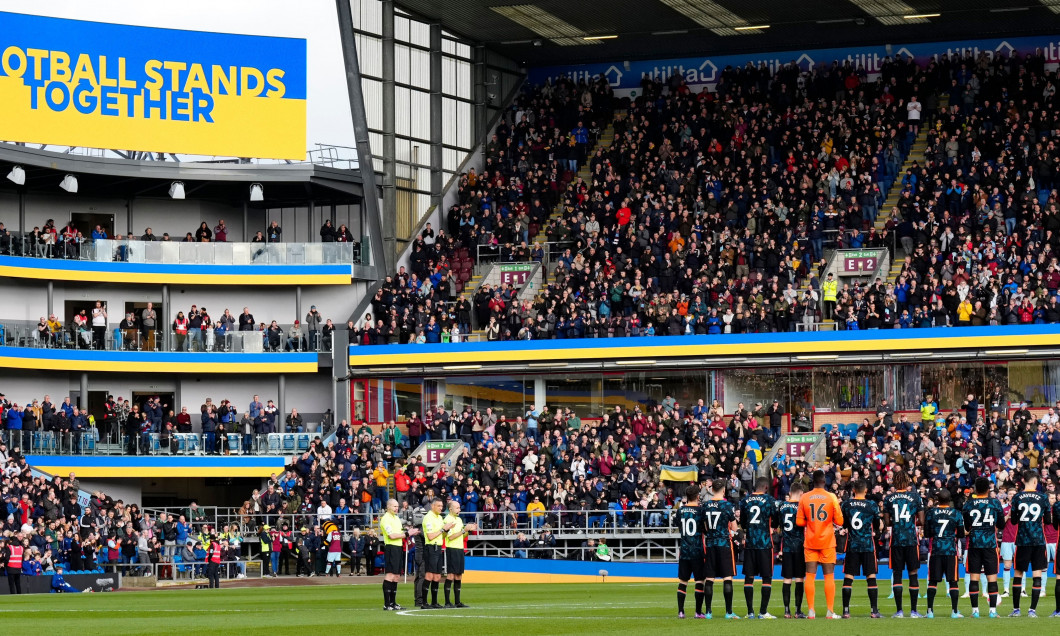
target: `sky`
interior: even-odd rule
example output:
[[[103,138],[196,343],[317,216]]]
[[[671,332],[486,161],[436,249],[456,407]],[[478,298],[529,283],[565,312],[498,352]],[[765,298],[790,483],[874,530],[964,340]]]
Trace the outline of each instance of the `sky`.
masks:
[[[257,35],[305,38],[307,42],[307,143],[310,149],[317,143],[353,147],[355,140],[350,115],[335,5],[332,0],[183,0],[177,2],[162,2],[158,0],[50,0],[28,4],[25,0],[0,0],[0,11],[143,26]]]

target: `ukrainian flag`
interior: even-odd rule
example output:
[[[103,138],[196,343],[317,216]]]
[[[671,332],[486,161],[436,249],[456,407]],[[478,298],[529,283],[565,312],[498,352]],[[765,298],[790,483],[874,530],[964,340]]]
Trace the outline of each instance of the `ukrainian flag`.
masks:
[[[694,482],[698,481],[698,469],[694,466],[675,466],[663,465],[660,475],[660,479],[664,481],[683,481]]]

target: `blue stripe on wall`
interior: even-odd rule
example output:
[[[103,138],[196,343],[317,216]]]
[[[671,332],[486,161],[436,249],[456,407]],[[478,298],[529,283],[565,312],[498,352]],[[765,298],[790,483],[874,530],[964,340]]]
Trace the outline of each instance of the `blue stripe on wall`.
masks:
[[[18,347],[0,347],[0,356],[8,358],[36,359],[47,360],[61,359],[75,361],[160,363],[235,364],[317,363],[317,354],[310,352],[265,352],[261,353],[183,352],[102,351],[77,349],[53,349]]]
[[[363,345],[350,347],[350,356],[378,355],[388,348],[395,353],[410,353],[423,354],[463,352],[526,351],[584,349],[601,347],[618,348],[635,346],[640,347],[754,344],[794,342],[829,342],[910,340],[945,337],[950,338],[993,337],[1027,337],[1060,334],[1060,325],[1014,325],[1008,326],[953,328],[866,330],[855,331],[742,334],[608,338],[604,339],[596,338],[435,344],[403,345]]]
[[[283,456],[227,456],[223,457],[185,456],[166,457],[162,456],[76,456],[26,455],[27,464],[45,466],[58,465],[74,467],[112,467],[116,468],[133,467],[163,467],[167,468],[194,467],[198,468],[211,467],[223,468],[227,467],[236,468],[271,467],[283,470],[287,458]]]
[[[175,274],[193,276],[222,275],[337,275],[352,276],[352,265],[347,264],[295,265],[222,265],[200,264],[160,264],[86,261],[57,259],[41,259],[25,257],[0,256],[0,266],[5,266],[37,269],[111,273],[112,272],[144,274]]]
[[[484,557],[467,557],[466,562],[466,569],[475,571],[595,576],[599,576],[600,570],[606,570],[609,577],[629,577],[657,578],[661,581],[677,579],[677,563],[645,562],[604,562]],[[888,565],[880,564],[877,577],[881,581],[888,581],[893,577]],[[928,565],[922,565],[919,574],[920,578],[926,581],[928,577]],[[781,577],[781,567],[777,564],[774,571],[774,579],[778,581]],[[743,579],[742,566],[738,565],[734,579]],[[842,564],[838,564],[836,575],[841,577]],[[960,565],[959,576],[964,577],[964,566]],[[1050,568],[1047,576],[1056,576]],[[860,575],[857,579],[865,579]]]

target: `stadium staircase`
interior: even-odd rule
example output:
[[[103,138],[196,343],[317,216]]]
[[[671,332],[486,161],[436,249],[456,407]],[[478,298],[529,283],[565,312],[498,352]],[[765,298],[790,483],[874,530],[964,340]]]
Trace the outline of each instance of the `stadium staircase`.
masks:
[[[616,110],[613,119],[601,133],[593,146],[588,149],[587,156],[591,158],[599,147],[609,148],[615,140],[615,122],[626,118],[629,112],[625,110]],[[481,285],[484,277],[489,271],[490,264],[477,263],[475,267],[473,274],[465,285],[465,289],[472,296]],[[560,220],[564,211],[563,201],[560,200],[546,221],[546,226],[554,220]],[[592,174],[589,161],[581,167],[575,176],[587,182]],[[551,285],[554,281],[552,261],[545,268],[543,288]],[[484,325],[476,325],[471,340],[476,341],[486,339]],[[531,231],[530,244],[544,236],[544,235],[532,227]]]
[[[875,227],[877,231],[882,230],[890,217],[890,212],[898,203],[902,190],[902,179],[908,169],[912,168],[915,163],[922,165],[925,159],[925,153],[928,147],[927,140],[928,133],[934,122],[926,122],[920,128],[919,132],[904,162],[897,174],[887,197],[876,220]],[[903,268],[906,259],[898,257],[898,250],[896,246],[895,256],[891,261],[890,271],[888,277],[888,283],[895,283]],[[948,108],[949,100],[948,95],[941,95],[938,101],[938,112],[943,112]]]

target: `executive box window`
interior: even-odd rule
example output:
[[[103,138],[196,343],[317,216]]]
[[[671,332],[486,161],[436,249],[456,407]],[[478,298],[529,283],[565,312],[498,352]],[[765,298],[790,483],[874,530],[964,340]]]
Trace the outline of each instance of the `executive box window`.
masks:
[[[818,412],[871,411],[879,404],[882,398],[893,399],[893,387],[888,390],[888,368],[884,366],[856,365],[854,366],[818,367],[813,369],[813,405]]]

